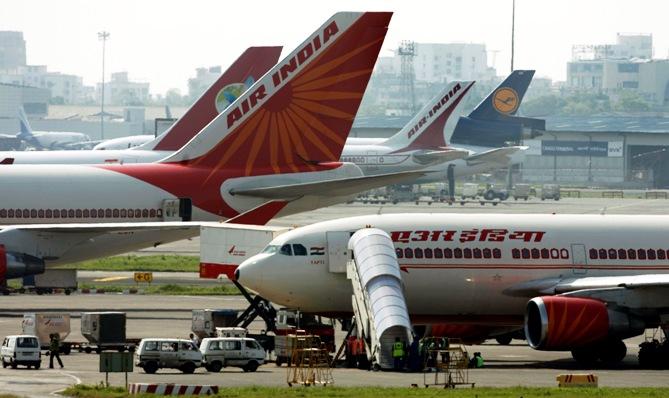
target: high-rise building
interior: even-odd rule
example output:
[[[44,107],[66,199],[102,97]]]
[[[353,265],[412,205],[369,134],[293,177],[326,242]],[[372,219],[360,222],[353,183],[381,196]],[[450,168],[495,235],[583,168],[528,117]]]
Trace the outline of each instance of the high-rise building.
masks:
[[[144,105],[149,99],[149,90],[150,84],[147,82],[140,82],[130,81],[128,77],[128,72],[123,72],[111,73],[111,81],[105,83],[105,103],[112,105]],[[97,97],[99,101],[101,97],[101,84],[97,83]]]
[[[23,37],[23,33],[15,31],[0,31],[0,69],[3,70],[15,69],[26,65],[26,43]]]

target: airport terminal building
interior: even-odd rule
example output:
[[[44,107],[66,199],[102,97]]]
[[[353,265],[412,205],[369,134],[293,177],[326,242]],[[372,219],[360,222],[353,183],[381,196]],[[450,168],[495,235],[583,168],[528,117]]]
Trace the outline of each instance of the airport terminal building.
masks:
[[[558,116],[546,118],[546,131],[540,136],[523,140],[520,144],[530,146],[515,180],[531,183],[556,183],[567,185],[590,187],[651,188],[669,188],[669,118],[652,117],[592,116],[583,117]],[[356,119],[351,136],[360,137],[388,137],[403,127],[410,119],[406,117],[362,117]]]

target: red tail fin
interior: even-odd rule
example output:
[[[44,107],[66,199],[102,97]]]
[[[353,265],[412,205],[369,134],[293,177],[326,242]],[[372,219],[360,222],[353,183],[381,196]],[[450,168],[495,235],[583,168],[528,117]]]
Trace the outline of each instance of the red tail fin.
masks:
[[[284,59],[182,149],[163,162],[180,162],[220,170],[237,170],[242,176],[317,170],[317,162],[338,161],[360,103],[385,36],[392,13],[369,12],[365,13],[337,13],[331,18],[294,51]]]
[[[223,73],[170,129],[156,139],[142,146],[142,149],[151,150],[175,151],[181,148],[217,116],[228,104],[232,102],[257,80],[258,80],[278,61],[282,48],[283,47],[250,47]]]

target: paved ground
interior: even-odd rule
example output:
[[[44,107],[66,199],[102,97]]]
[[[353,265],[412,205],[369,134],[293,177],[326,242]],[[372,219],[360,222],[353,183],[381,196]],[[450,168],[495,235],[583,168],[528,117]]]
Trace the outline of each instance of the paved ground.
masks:
[[[66,311],[73,314],[71,340],[82,340],[78,315],[82,311],[111,310],[127,311],[129,317],[127,331],[128,337],[186,337],[190,328],[190,310],[200,308],[245,308],[245,302],[239,297],[198,297],[107,295],[40,296],[15,296],[3,297],[0,312],[0,335],[20,333],[20,314],[32,311]],[[468,203],[464,206],[443,204],[423,205],[406,204],[378,206],[357,204],[341,205],[276,220],[273,225],[301,225],[340,217],[374,213],[425,212],[563,213],[584,214],[668,214],[669,200],[619,199],[566,199],[556,202],[551,201],[509,202],[496,206]],[[469,352],[480,351],[486,360],[487,369],[471,370],[470,379],[480,386],[554,386],[556,374],[577,370],[568,353],[538,352],[527,347],[520,340],[509,346],[490,344],[470,347]],[[98,371],[98,359],[97,355],[76,353],[64,358],[65,370],[50,370],[0,369],[0,391],[14,392],[20,395],[45,396],[74,382],[95,383],[105,379]],[[244,373],[236,369],[225,369],[221,374],[212,374],[200,369],[192,376],[172,371],[161,371],[155,375],[149,375],[136,371],[129,376],[130,381],[219,384],[223,386],[256,385],[285,386],[286,369],[271,364],[262,367],[255,373]],[[628,356],[619,367],[595,371],[603,386],[669,386],[669,371],[636,370],[636,354],[641,337],[627,341]],[[389,386],[408,386],[412,383],[423,384],[423,375],[336,369],[334,375],[336,384],[344,386],[378,385]],[[172,252],[197,255],[199,249],[199,239],[193,239],[142,251],[139,253]],[[158,272],[155,277],[164,283],[194,281],[197,275],[185,273],[166,275]],[[126,278],[131,275],[87,272],[81,275],[87,280],[111,277]],[[117,386],[123,383],[123,375],[112,375],[110,379]],[[202,283],[218,283],[213,280]],[[256,329],[263,326],[255,324]]]

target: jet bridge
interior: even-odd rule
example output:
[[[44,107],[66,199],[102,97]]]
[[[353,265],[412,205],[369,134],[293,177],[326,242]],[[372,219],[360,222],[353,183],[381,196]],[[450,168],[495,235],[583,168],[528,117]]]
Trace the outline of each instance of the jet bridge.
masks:
[[[353,289],[352,301],[359,337],[363,338],[366,344],[368,356],[376,368],[393,369],[392,347],[397,337],[408,347],[411,341],[411,325],[404,295],[400,269],[392,240],[386,232],[373,228],[367,228],[358,231],[350,238],[348,246],[354,256],[347,264],[347,278],[352,281]]]

